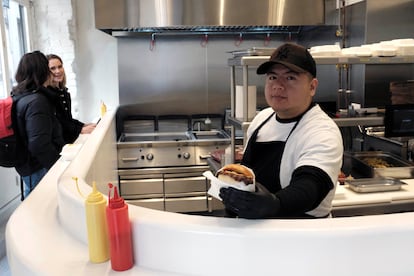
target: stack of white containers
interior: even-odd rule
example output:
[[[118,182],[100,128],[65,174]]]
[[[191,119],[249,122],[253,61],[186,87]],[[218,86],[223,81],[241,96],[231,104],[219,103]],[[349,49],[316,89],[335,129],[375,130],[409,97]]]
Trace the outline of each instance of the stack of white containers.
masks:
[[[398,39],[370,44],[366,44],[358,46],[350,47],[341,49],[339,45],[327,45],[315,46],[310,48],[310,53],[315,57],[327,57],[325,56],[333,57],[346,56],[353,57],[351,56],[362,57],[386,57],[401,56],[414,55],[414,38],[406,38],[404,39]]]
[[[323,45],[310,48],[310,53],[315,57],[377,57],[414,56],[414,38],[406,38],[402,39],[397,39],[375,43],[345,48],[341,49],[338,44],[332,45]],[[395,81],[390,83],[391,101],[392,104],[414,104],[414,80],[407,80],[405,81]]]

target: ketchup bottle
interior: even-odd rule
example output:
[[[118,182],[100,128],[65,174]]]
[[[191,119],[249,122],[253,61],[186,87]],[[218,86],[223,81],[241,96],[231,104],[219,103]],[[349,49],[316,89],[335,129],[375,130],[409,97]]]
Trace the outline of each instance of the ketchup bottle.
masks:
[[[107,261],[109,258],[109,246],[107,226],[106,218],[105,214],[106,200],[101,193],[97,190],[95,181],[93,184],[93,191],[90,193],[85,201],[86,219],[88,238],[89,258],[92,263],[99,263]]]
[[[123,198],[119,196],[117,187],[109,183],[109,197],[108,195],[109,202],[106,211],[107,220],[109,236],[111,264],[113,270],[118,271],[122,271],[130,269],[133,265],[133,254],[132,243],[131,228],[128,211],[128,205],[125,203]],[[113,198],[110,197],[112,188],[114,188],[114,193]]]

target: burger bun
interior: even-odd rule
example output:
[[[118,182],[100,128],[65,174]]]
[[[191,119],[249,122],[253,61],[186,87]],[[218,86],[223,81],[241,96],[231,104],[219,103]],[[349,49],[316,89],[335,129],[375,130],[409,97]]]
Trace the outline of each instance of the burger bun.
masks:
[[[255,180],[255,176],[252,170],[249,168],[243,165],[237,164],[228,164],[223,167],[218,171],[216,175],[218,179],[226,183],[231,184],[240,184],[245,185],[254,184]]]

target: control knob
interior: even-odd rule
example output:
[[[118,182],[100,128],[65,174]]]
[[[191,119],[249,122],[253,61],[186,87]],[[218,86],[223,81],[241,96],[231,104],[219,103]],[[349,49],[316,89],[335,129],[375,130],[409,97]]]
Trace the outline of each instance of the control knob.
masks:
[[[153,160],[154,156],[152,153],[148,153],[146,156],[147,160]]]
[[[185,159],[189,159],[190,157],[190,153],[186,152],[183,153],[183,158]]]

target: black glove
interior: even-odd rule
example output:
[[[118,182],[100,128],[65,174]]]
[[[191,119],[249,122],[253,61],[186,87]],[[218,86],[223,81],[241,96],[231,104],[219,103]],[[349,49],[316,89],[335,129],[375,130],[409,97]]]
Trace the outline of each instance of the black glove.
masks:
[[[256,219],[265,218],[275,216],[278,212],[280,208],[280,201],[275,195],[271,193],[264,187],[258,183],[256,183],[256,192],[251,192],[239,190],[232,187],[225,188],[221,188],[219,196],[220,196],[226,208],[231,211],[237,214],[239,218]]]

